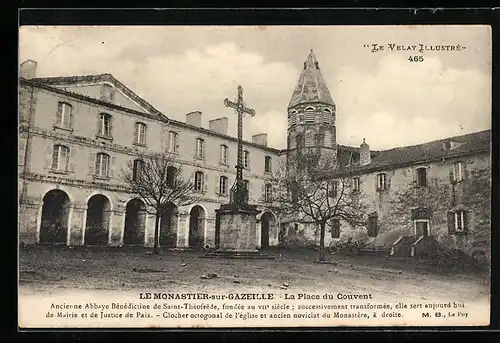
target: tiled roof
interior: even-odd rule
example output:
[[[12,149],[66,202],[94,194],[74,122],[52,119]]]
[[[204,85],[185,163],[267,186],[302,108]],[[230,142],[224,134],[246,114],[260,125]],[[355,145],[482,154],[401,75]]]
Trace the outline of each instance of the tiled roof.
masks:
[[[485,130],[479,132],[447,138],[417,145],[395,148],[387,150],[378,151],[374,154],[372,154],[371,163],[363,166],[356,164],[345,168],[346,171],[354,173],[367,172],[373,170],[389,169],[398,166],[409,165],[417,163],[476,152],[486,152],[490,150],[491,138],[491,130]],[[444,148],[444,144],[449,142],[457,142],[457,146],[447,149]]]
[[[148,102],[134,92],[118,80],[111,74],[105,73],[106,74],[85,75],[79,76],[57,77],[48,77],[34,78],[30,80],[53,86],[67,86],[78,83],[85,82],[91,83],[108,82],[112,84],[119,90],[134,101],[147,110],[152,114],[164,115],[162,113]]]
[[[311,50],[307,60],[304,64],[304,68],[301,74],[288,106],[290,108],[303,103],[315,103],[319,102],[325,104],[334,105],[334,102],[323,78],[316,58],[312,50]]]

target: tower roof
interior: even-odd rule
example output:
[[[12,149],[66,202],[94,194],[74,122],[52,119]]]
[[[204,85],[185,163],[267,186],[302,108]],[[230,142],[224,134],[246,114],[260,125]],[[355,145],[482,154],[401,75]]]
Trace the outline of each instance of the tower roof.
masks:
[[[312,49],[311,50],[307,60],[304,64],[304,67],[301,74],[290,101],[288,108],[293,107],[299,104],[306,103],[320,102],[325,104],[334,105],[334,103],[327,86],[323,78],[316,58]]]

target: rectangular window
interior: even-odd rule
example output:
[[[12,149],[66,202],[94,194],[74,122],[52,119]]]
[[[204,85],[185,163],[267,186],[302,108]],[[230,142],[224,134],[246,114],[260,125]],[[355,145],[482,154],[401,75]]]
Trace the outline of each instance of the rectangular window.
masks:
[[[453,181],[455,182],[459,182],[463,181],[464,177],[464,171],[463,162],[455,162],[453,165]]]
[[[133,171],[133,180],[137,180],[137,179],[142,171],[144,166],[144,161],[140,160],[134,160]]]
[[[353,191],[355,192],[359,192],[360,190],[360,178],[358,177],[356,177],[352,179],[352,183]]]
[[[264,197],[266,202],[270,202],[272,199],[272,185],[270,184],[266,184],[265,187],[265,192]]]
[[[265,156],[265,172],[270,173],[271,171],[271,157],[269,156]]]
[[[223,195],[227,195],[228,189],[228,181],[227,177],[223,176],[220,177],[219,188],[219,194]]]
[[[422,168],[418,168],[416,171],[417,180],[417,186],[419,187],[423,187],[427,186],[427,168],[423,167]]]
[[[246,190],[249,191],[249,181],[247,180],[243,180],[243,185],[244,185]]]
[[[220,148],[220,163],[225,164],[227,164],[228,158],[228,147],[225,145],[221,145]]]
[[[456,211],[454,215],[455,223],[455,232],[459,233],[463,233],[467,231],[466,224],[466,212],[462,210],[458,211]]]
[[[384,173],[382,173],[377,175],[377,189],[380,190],[386,190],[386,174]]]
[[[378,233],[378,217],[376,213],[369,216],[367,222],[367,233],[368,237],[377,237]]]
[[[71,126],[72,107],[70,104],[63,102],[58,102],[57,115],[57,125],[58,125],[65,128],[70,128]]]
[[[177,139],[178,135],[177,133],[173,131],[169,131],[169,137],[168,135],[169,143],[169,152],[176,152],[177,150],[177,144],[178,146]]]
[[[205,155],[204,152],[204,140],[199,138],[196,141],[196,157],[199,158],[203,159]]]
[[[167,166],[167,185],[172,188],[173,188],[176,183],[176,178],[177,168],[173,166],[169,166],[168,168]]]
[[[244,168],[250,168],[249,152],[245,150],[244,152],[243,150],[243,164]]]
[[[197,171],[195,174],[195,178],[194,189],[197,191],[202,191],[203,189],[204,176],[203,172]]]
[[[106,113],[101,113],[100,116],[100,120],[99,133],[100,135],[108,137],[111,136],[111,115],[110,115]]]
[[[109,172],[110,156],[106,154],[102,153],[98,153],[96,157],[96,166],[95,170],[96,176],[104,177],[108,177],[109,176]]]
[[[332,193],[334,197],[336,197],[338,193],[339,185],[339,181],[337,180],[333,180],[332,183]]]
[[[331,232],[331,238],[340,238],[340,220],[336,218],[334,219],[332,219]]]
[[[146,144],[146,124],[142,123],[136,123],[135,134],[135,143],[140,144]]]
[[[69,159],[69,150],[70,149],[65,146],[59,145],[55,145],[53,148],[52,163],[52,169],[55,170],[61,171],[65,171],[68,169]]]

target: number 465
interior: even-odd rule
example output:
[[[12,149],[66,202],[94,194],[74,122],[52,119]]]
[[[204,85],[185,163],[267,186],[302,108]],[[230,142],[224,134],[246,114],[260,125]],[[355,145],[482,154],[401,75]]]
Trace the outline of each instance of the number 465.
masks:
[[[422,62],[424,61],[424,57],[422,56],[411,56],[407,59],[411,62]]]

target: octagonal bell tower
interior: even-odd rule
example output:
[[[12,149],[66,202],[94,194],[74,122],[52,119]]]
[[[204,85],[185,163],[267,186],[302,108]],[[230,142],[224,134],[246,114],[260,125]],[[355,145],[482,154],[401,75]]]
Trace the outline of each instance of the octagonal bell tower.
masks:
[[[313,147],[328,151],[336,156],[336,129],[335,125],[336,113],[336,107],[321,73],[320,67],[312,48],[307,59],[304,63],[303,69],[288,106],[288,127],[287,148],[290,152],[295,150],[300,147]]]

